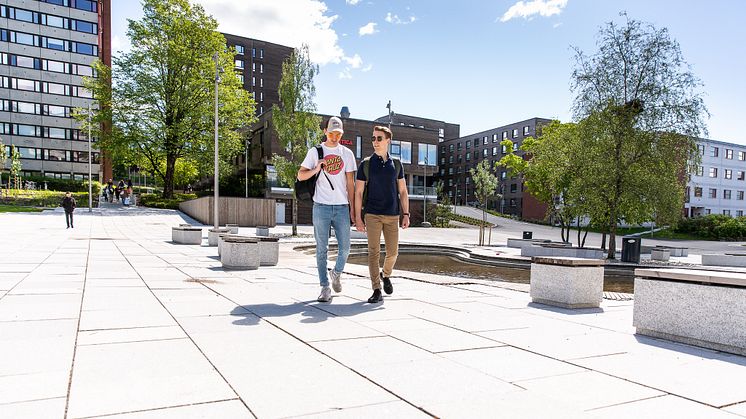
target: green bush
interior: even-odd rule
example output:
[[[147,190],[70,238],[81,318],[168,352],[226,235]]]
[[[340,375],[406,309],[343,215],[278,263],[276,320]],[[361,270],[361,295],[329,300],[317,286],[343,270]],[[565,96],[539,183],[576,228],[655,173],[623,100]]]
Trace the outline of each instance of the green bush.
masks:
[[[682,220],[678,223],[674,231],[676,233],[686,234],[704,239],[717,240],[740,240],[746,237],[746,217],[741,217],[733,218],[727,215],[717,214],[713,214],[700,217],[690,218]]]
[[[51,191],[15,190],[11,189],[10,191],[4,190],[0,202],[6,205],[35,207],[54,208],[59,206],[66,192],[56,191]],[[78,207],[87,207],[88,203],[88,196],[87,192],[75,192],[71,194],[75,198]],[[97,200],[97,195],[94,195],[94,207]]]
[[[165,209],[178,209],[180,203],[186,201],[197,198],[196,194],[183,194],[175,193],[173,199],[164,199],[158,194],[143,194],[139,196],[138,204],[147,207]]]
[[[38,176],[30,176],[21,178],[26,181],[32,181],[36,183],[36,188],[39,190],[44,190],[44,184],[47,183],[47,190],[52,191],[59,191],[64,192],[68,191],[73,192],[88,192],[88,184],[87,180],[61,179]],[[94,195],[100,194],[101,188],[101,183],[94,180],[92,186]],[[7,173],[5,177],[7,178]]]

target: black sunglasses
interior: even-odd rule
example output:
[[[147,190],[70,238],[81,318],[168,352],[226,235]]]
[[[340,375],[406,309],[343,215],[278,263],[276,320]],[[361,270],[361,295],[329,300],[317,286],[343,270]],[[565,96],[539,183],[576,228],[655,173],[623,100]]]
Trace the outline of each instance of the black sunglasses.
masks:
[[[372,136],[371,140],[375,142],[380,142],[385,140],[385,137],[383,136]]]

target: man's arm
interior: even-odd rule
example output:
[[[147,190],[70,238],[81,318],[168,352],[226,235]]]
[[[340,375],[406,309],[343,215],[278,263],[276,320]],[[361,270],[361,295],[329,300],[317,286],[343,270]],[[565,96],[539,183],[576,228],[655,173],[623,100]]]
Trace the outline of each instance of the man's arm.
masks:
[[[401,211],[404,214],[409,214],[409,203],[407,186],[406,184],[406,180],[402,178],[397,180]],[[409,215],[404,215],[402,221],[402,228],[405,229],[409,227],[410,223],[410,219]]]
[[[355,223],[355,191],[354,193],[355,171],[346,172],[346,186],[349,205],[350,215],[350,219],[353,224]]]
[[[320,161],[315,168],[311,169],[302,166],[301,165],[297,175],[297,179],[301,181],[309,179],[321,171],[323,166],[323,161]]]
[[[360,180],[356,180],[355,183],[355,224],[357,231],[363,232],[365,229],[364,220],[362,220],[362,205],[363,193],[365,185],[365,181]]]

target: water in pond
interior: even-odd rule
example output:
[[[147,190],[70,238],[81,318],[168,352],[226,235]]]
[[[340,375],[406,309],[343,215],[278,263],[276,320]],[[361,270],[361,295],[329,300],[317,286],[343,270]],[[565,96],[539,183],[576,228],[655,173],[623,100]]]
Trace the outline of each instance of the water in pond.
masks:
[[[454,257],[439,255],[400,253],[397,259],[395,269],[433,274],[440,274],[462,278],[467,278],[510,282],[528,284],[530,277],[530,270],[524,269],[481,265],[462,262]],[[610,292],[633,293],[633,278],[607,275],[604,279],[604,291]],[[367,254],[349,255],[348,262],[360,265],[367,265]],[[384,256],[382,251],[381,262]]]

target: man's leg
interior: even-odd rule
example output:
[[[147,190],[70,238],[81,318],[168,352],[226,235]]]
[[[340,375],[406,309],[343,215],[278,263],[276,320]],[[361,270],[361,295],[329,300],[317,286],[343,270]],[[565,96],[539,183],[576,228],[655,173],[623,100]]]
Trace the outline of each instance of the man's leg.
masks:
[[[345,205],[335,205],[332,220],[332,225],[334,229],[338,245],[338,255],[334,270],[339,274],[343,271],[350,252],[351,222],[349,212],[349,206]]]
[[[398,256],[399,216],[385,216],[383,222],[383,232],[386,254],[383,267],[383,276],[389,278],[391,275]]]
[[[65,210],[65,214],[66,224],[67,228],[70,228],[70,213],[66,211]]]
[[[69,213],[70,223],[70,227],[73,228],[74,228],[73,216],[73,212],[71,212]]]
[[[314,229],[314,235],[316,243],[316,259],[320,285],[323,287],[328,287],[329,283],[327,275],[327,258],[328,252],[329,230],[331,224],[332,206],[314,203],[312,216]]]
[[[381,220],[381,216],[370,214],[365,214],[365,220],[368,242],[368,258],[369,272],[373,289],[376,290],[381,288],[380,277],[380,239],[383,226]]]

